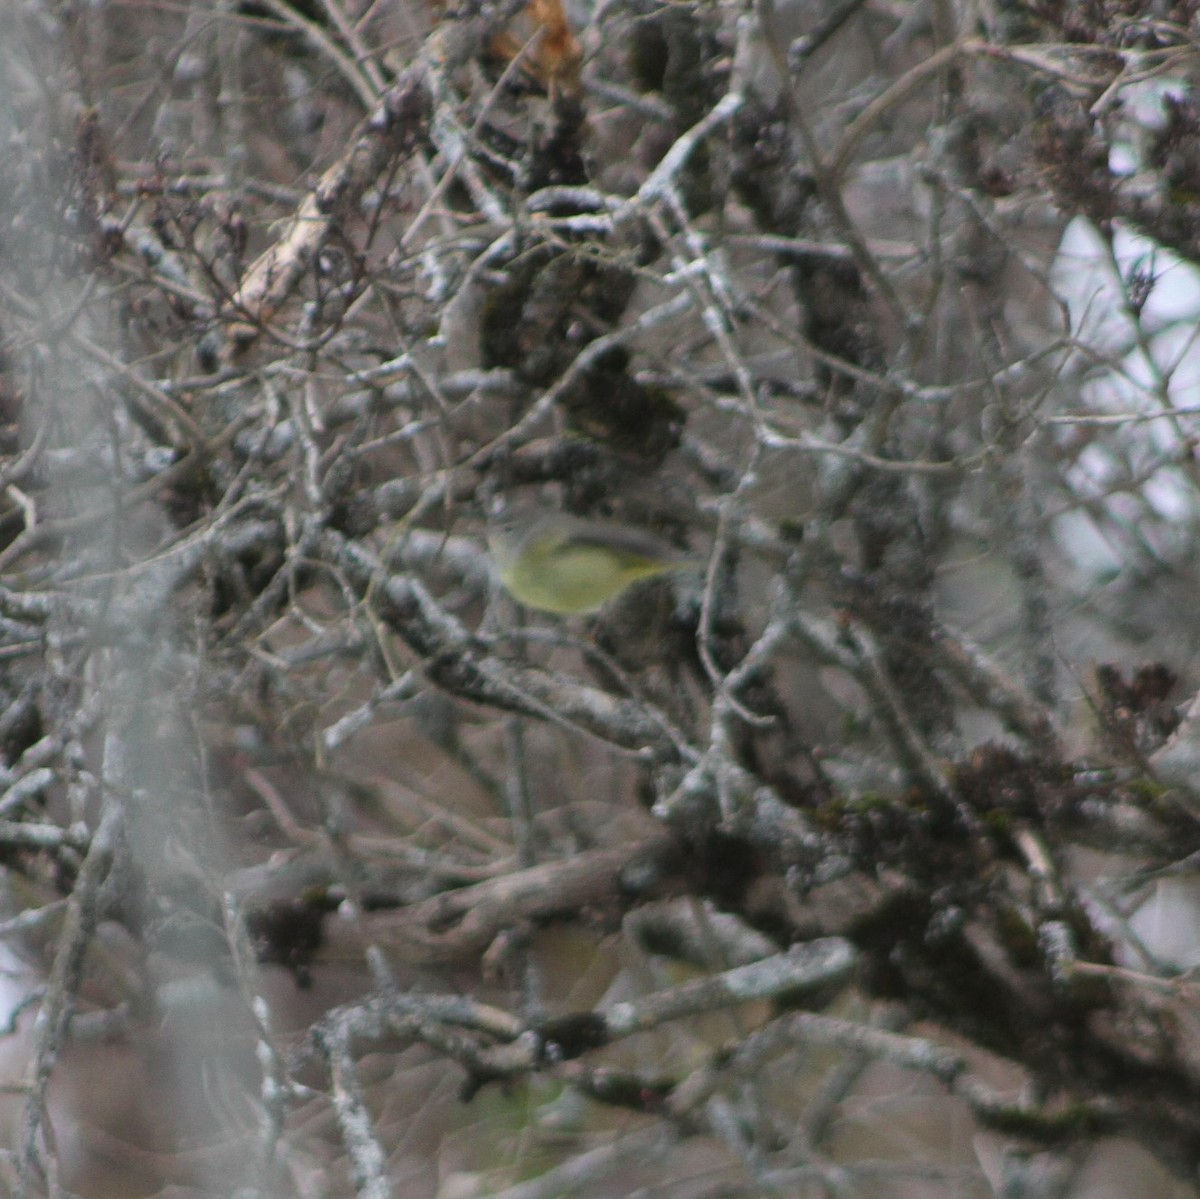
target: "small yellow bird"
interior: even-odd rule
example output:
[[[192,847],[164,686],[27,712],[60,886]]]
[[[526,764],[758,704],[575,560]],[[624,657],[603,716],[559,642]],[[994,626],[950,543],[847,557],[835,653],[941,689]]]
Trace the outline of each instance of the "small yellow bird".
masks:
[[[564,615],[592,614],[634,582],[676,570],[702,568],[703,562],[679,552],[650,532],[614,523],[581,518],[558,512],[521,512],[502,515],[489,526],[489,548],[501,582],[513,597],[529,608]]]

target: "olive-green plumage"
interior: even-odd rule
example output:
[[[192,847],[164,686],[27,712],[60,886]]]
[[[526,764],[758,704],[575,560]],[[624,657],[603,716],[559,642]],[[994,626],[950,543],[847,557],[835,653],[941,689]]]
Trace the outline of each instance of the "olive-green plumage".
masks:
[[[675,570],[693,568],[701,565],[648,532],[613,523],[589,520],[555,512],[514,514],[495,521],[489,530],[489,547],[502,584],[520,603],[535,609],[565,615],[592,614],[633,582]]]

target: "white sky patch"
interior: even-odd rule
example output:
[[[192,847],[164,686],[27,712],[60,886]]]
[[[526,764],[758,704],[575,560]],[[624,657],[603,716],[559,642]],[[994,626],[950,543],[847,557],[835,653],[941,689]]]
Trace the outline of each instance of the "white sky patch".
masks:
[[[1079,451],[1068,469],[1069,484],[1081,497],[1100,500],[1116,524],[1141,527],[1147,543],[1166,551],[1175,534],[1200,516],[1200,493],[1187,467],[1195,453],[1194,439],[1200,437],[1200,416],[1180,409],[1200,409],[1200,270],[1144,235],[1118,225],[1109,243],[1088,220],[1076,218],[1066,228],[1052,272],[1056,292],[1068,305],[1074,335],[1081,346],[1075,364],[1084,376],[1077,398],[1082,411],[1131,415],[1128,425],[1116,426]],[[1100,576],[1117,569],[1121,551],[1111,544],[1102,522],[1091,514],[1067,513],[1055,521],[1059,542],[1081,569]]]

